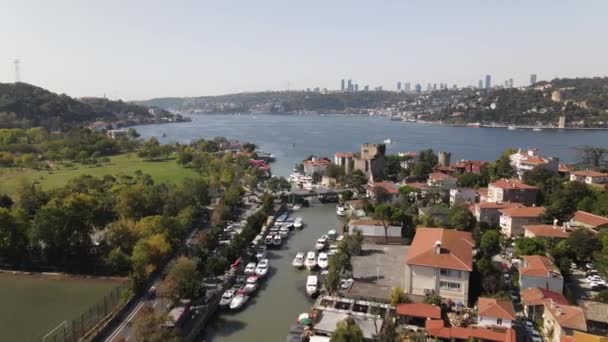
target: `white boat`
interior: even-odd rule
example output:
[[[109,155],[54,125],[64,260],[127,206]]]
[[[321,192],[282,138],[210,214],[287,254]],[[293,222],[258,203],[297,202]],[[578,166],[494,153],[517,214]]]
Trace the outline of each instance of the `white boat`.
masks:
[[[229,307],[234,297],[236,291],[233,289],[227,289],[223,294],[220,300],[219,305],[220,309],[224,309]]]
[[[273,244],[273,236],[271,235],[267,235],[264,240],[264,245],[269,246]]]
[[[292,265],[298,269],[304,267],[304,253],[302,252],[298,252],[295,257],[293,261],[292,260]]]
[[[282,238],[286,238],[289,234],[289,228],[285,227],[287,226],[282,226],[279,231],[279,236]]]
[[[269,263],[268,259],[262,259],[257,265],[255,271],[255,275],[259,276],[260,277],[264,277],[268,273],[269,267]]]
[[[317,264],[321,269],[327,269],[328,267],[328,256],[327,254],[322,252],[323,253],[319,253]]]
[[[245,285],[243,288],[243,289],[246,293],[251,294],[257,290],[258,288],[258,277],[256,276],[251,276],[249,277],[248,277]]]
[[[268,254],[267,248],[265,245],[261,245],[263,246],[259,246],[256,250],[255,258],[259,260],[258,261],[265,258]]]
[[[254,262],[250,262],[252,263],[248,263],[245,268],[243,273],[246,275],[252,275],[255,273],[256,263]]]
[[[295,210],[299,210],[303,207],[302,206],[301,204],[296,204],[295,205],[294,204],[292,208],[295,212]]]
[[[315,295],[318,291],[318,277],[314,275],[311,275],[307,277],[306,286],[306,291],[307,295],[311,296]]]
[[[281,246],[282,244],[282,239],[280,235],[274,235],[273,237],[272,244],[275,246]]]
[[[346,216],[346,211],[344,207],[340,205],[338,205],[336,211],[337,215],[342,217],[345,216]]]
[[[328,236],[324,235],[316,241],[315,246],[315,248],[319,251],[325,249],[327,246],[327,237]]]
[[[317,266],[316,253],[312,251],[308,251],[307,254],[306,259],[304,263],[305,267],[309,270],[313,270]]]
[[[516,130],[517,129],[516,126],[508,126],[508,130]]]
[[[327,239],[333,241],[335,241],[336,240],[338,236],[337,232],[333,229],[330,229],[327,234]]]
[[[301,217],[297,217],[294,222],[293,225],[293,227],[297,229],[301,229],[303,226],[303,221]]]
[[[233,310],[237,310],[241,308],[245,305],[249,298],[249,295],[243,290],[239,290],[236,294],[230,303],[229,307]]]
[[[533,128],[533,131],[542,131],[542,129],[540,128]]]
[[[392,142],[390,138],[386,139],[384,141],[385,144],[391,144]]]

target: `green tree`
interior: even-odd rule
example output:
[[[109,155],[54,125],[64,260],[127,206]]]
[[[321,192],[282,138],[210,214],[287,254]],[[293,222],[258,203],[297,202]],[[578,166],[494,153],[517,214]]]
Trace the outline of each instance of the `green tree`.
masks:
[[[383,327],[380,332],[379,341],[382,342],[402,342],[403,338],[399,332],[397,331],[397,327],[393,319],[386,319]]]
[[[378,204],[374,209],[373,218],[382,222],[385,234],[385,241],[388,245],[388,230],[392,222],[399,222],[401,225],[406,216],[405,212],[390,205],[384,204]]]
[[[412,176],[418,178],[424,178],[428,177],[429,174],[433,172],[433,167],[430,163],[426,162],[416,162],[414,166],[411,173]]]
[[[404,171],[405,171],[401,165],[403,158],[397,155],[386,155],[385,165],[383,173],[389,180],[397,181],[401,180],[404,176]]]
[[[520,256],[529,255],[545,255],[545,245],[541,239],[537,237],[525,237],[515,240],[515,250],[516,254]]]
[[[391,198],[391,196],[388,191],[384,187],[378,186],[374,186],[373,190],[377,203],[386,203],[390,202]]]
[[[162,285],[162,290],[159,286],[159,292],[163,296],[171,299],[174,301],[181,299],[197,299],[201,294],[201,277],[196,264],[192,259],[181,256],[176,262],[167,275]]]
[[[397,304],[404,303],[408,303],[409,299],[403,289],[399,287],[393,287],[391,290],[389,301],[392,306],[396,306]]]
[[[354,195],[352,191],[350,190],[347,190],[340,192],[339,196],[343,202],[346,202],[352,199],[353,195]]]
[[[346,177],[346,181],[349,186],[356,190],[360,194],[365,192],[365,188],[364,187],[368,182],[367,176],[360,170],[357,169],[352,172]]]
[[[595,234],[585,229],[578,229],[571,233],[567,239],[567,241],[569,248],[572,252],[577,261],[582,262],[590,260],[594,252],[602,250],[602,243]]]
[[[486,186],[487,184],[487,180],[484,180],[481,174],[480,174],[469,172],[465,173],[464,173],[457,176],[457,185],[460,187],[468,187],[473,188],[481,186]]]
[[[428,304],[437,305],[441,305],[442,301],[441,297],[438,295],[434,293],[430,293],[426,295],[425,294],[424,303]]]
[[[180,341],[172,329],[167,329],[164,324],[168,318],[164,315],[159,314],[149,305],[144,305],[135,319],[133,325],[134,336],[137,341],[146,342],[162,342],[169,341],[167,342]]]
[[[475,228],[476,224],[476,219],[469,209],[467,205],[463,203],[454,206],[449,210],[448,217],[448,224],[450,227],[458,230],[471,231]]]
[[[491,167],[491,179],[495,180],[503,178],[508,178],[508,179],[512,178],[516,175],[515,168],[511,164],[509,156],[517,151],[510,149],[506,149],[500,157]]]
[[[480,247],[481,253],[486,256],[492,256],[496,255],[500,253],[501,247],[500,248],[501,237],[500,233],[496,230],[489,230],[484,232],[481,238]]]
[[[347,317],[346,319],[337,323],[336,328],[332,334],[330,342],[363,342],[363,334],[361,329],[351,317]]]

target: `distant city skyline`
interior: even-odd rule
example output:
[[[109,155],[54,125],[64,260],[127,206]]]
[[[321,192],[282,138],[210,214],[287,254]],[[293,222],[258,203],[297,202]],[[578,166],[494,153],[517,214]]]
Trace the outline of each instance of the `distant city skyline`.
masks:
[[[608,48],[600,42],[608,33],[604,18],[608,10],[608,1],[557,2],[548,0],[530,2],[438,1],[432,3],[348,1],[293,3],[276,0],[256,2],[241,1],[219,2],[186,0],[179,4],[130,1],[85,2],[74,0],[47,2],[23,0],[5,4],[0,14],[0,82],[14,82],[16,65],[22,81],[76,97],[106,95],[113,99],[133,100],[160,97],[188,97],[259,91],[313,88],[339,90],[341,78],[352,79],[352,88],[394,90],[400,81],[404,90],[406,84],[435,88],[475,85],[489,73],[494,84],[528,85],[532,79],[549,80],[555,77],[600,77],[608,75]],[[542,18],[549,17],[570,25],[542,25]],[[517,23],[507,27],[498,23]]]

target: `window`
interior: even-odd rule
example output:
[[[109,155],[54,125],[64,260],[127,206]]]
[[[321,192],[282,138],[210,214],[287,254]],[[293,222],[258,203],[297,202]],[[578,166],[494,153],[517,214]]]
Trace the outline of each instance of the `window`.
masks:
[[[446,277],[457,278],[461,278],[461,271],[448,269],[440,269],[440,275]]]
[[[502,318],[497,318],[496,322],[498,326],[499,325],[502,325]]]
[[[460,290],[461,285],[458,283],[450,282],[440,281],[440,288],[445,290],[458,291]]]

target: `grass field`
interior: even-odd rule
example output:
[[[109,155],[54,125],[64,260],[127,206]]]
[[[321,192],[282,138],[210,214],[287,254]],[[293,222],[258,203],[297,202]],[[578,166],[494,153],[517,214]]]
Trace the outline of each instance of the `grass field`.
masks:
[[[85,165],[77,165],[72,169],[65,168],[51,171],[39,171],[28,169],[22,169],[0,168],[0,193],[12,194],[23,179],[38,182],[42,188],[46,190],[58,187],[64,185],[70,179],[77,176],[87,174],[94,176],[115,175],[121,174],[132,175],[138,170],[151,175],[156,182],[178,182],[189,176],[195,176],[196,174],[193,170],[184,168],[177,164],[175,160],[159,161],[144,161],[134,155],[130,157],[124,154],[110,157],[110,163],[101,165],[97,167]]]
[[[0,274],[0,302],[2,306],[0,313],[0,341],[30,341],[35,340],[40,341],[43,336],[63,321],[74,319],[122,283],[116,280],[68,279],[50,279],[39,276]]]

